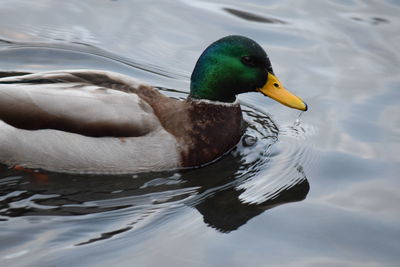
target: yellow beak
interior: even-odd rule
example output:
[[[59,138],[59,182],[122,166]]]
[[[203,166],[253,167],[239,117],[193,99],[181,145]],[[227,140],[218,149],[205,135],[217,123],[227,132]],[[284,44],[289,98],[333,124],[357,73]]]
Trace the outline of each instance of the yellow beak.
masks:
[[[258,91],[267,96],[277,101],[286,106],[304,111],[308,110],[307,109],[307,105],[298,97],[286,90],[275,76],[269,73],[268,74],[268,78],[266,84],[261,88],[257,89]]]

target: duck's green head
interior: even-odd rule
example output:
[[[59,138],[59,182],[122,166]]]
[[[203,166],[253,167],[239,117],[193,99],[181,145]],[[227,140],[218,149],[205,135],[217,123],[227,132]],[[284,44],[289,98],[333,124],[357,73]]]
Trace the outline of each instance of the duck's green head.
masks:
[[[237,94],[249,92],[260,92],[285,105],[294,108],[302,110],[307,110],[307,105],[298,97],[285,90],[283,86],[275,76],[269,59],[262,47],[254,41],[248,38],[241,36],[227,36],[211,44],[202,54],[197,62],[191,77],[191,89],[190,96],[191,98],[225,102],[233,102]]]

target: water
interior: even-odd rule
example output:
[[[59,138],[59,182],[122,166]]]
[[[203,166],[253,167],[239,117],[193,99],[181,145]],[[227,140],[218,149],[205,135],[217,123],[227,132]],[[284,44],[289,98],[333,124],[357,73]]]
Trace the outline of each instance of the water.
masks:
[[[85,176],[17,171],[1,166],[0,173],[0,261],[5,266],[191,266],[397,266],[400,260],[399,156],[400,110],[398,103],[400,82],[399,72],[400,54],[398,50],[400,1],[288,1],[151,1],[14,1],[2,0],[0,4],[0,70],[4,76],[14,72],[32,72],[61,69],[91,68],[114,71],[136,77],[157,87],[171,97],[185,98],[187,94],[190,74],[199,55],[210,42],[229,34],[240,34],[253,38],[267,50],[276,73],[285,86],[303,98],[309,106],[309,111],[300,114],[255,93],[240,96],[248,127],[239,145],[222,159],[206,167],[182,171],[119,176]]]

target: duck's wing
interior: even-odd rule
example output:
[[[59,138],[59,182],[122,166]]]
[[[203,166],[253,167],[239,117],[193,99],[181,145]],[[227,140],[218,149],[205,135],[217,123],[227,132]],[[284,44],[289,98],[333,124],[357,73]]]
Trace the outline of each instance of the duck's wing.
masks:
[[[65,71],[48,72],[3,78],[0,79],[0,119],[14,127],[31,130],[46,129],[53,129],[90,136],[115,136],[124,137],[145,135],[159,127],[160,123],[149,104],[135,93],[138,87],[144,88],[138,81],[127,76],[115,73],[103,71],[79,70]],[[156,90],[149,86],[147,90]]]

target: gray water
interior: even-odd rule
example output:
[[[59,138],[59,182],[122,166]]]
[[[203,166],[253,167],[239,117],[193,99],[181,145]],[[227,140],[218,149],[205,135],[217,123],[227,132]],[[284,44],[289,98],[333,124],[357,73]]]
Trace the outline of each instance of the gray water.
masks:
[[[231,153],[209,166],[192,170],[119,176],[84,176],[18,171],[0,166],[0,266],[354,266],[400,266],[399,156],[400,132],[400,68],[400,0],[372,1],[341,0],[333,1],[268,0],[238,1],[122,1],[90,0],[84,1],[0,0],[0,70],[2,76],[50,70],[86,68],[114,71],[136,77],[161,89],[163,93],[172,97],[185,98],[188,92],[190,74],[198,57],[208,44],[225,35],[240,34],[254,39],[265,48],[271,59],[275,72],[286,87],[304,99],[310,110],[302,114],[255,93],[239,96],[248,126],[240,143]]]

